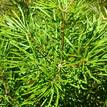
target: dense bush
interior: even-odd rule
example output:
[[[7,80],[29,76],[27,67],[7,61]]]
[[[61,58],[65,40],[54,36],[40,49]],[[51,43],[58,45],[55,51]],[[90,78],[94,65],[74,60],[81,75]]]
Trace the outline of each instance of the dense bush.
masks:
[[[102,18],[102,14],[97,15],[90,11],[88,5],[85,1],[81,0],[75,1],[71,0],[48,0],[44,2],[41,0],[39,0],[29,5],[26,11],[19,4],[17,11],[12,11],[12,15],[5,15],[5,20],[0,25],[0,106],[3,107],[66,107],[107,107],[107,78],[106,80],[107,72],[107,25]]]

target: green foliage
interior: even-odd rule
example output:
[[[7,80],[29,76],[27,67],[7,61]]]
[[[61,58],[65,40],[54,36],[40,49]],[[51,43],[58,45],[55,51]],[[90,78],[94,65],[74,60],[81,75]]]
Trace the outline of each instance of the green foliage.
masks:
[[[107,105],[107,86],[106,88],[107,80],[106,78],[107,74],[107,31],[107,23],[103,22],[102,17],[98,17],[97,15],[93,15],[90,11],[86,2],[82,0],[72,1],[74,0],[48,0],[44,2],[43,0],[39,0],[34,2],[28,6],[27,14],[20,4],[17,12],[12,9],[12,15],[5,15],[5,19],[3,23],[0,24],[0,106],[3,107],[40,107],[102,107]]]

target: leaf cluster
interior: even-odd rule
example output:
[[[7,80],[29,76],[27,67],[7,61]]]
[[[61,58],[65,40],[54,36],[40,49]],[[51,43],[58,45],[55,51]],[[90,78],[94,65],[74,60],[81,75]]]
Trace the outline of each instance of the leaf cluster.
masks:
[[[16,107],[92,107],[102,107],[107,105],[107,86],[106,88],[107,80],[106,78],[107,74],[107,23],[103,22],[102,17],[97,17],[97,15],[93,15],[89,10],[86,2],[82,0],[77,1],[71,0],[49,0],[45,1],[41,0],[38,0],[29,5],[27,13],[25,11],[19,4],[18,7],[18,12],[14,11],[12,15],[5,15],[5,19],[3,23],[0,24],[0,106],[11,107],[9,106]]]

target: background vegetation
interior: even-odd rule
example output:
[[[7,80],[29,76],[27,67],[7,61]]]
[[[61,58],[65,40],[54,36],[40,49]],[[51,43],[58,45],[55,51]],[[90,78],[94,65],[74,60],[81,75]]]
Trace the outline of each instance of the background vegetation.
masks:
[[[1,19],[0,26],[0,106],[3,107],[106,107],[107,105],[107,55],[107,33],[106,10],[106,1],[98,1],[90,0],[92,1],[84,0],[1,0],[0,7],[0,21]]]

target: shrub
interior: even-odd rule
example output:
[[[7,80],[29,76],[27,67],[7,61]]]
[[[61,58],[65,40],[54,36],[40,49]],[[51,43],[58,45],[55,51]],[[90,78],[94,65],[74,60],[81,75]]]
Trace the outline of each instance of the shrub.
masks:
[[[86,107],[106,106],[106,97],[107,90],[106,86],[107,80],[106,78],[107,74],[107,44],[106,27],[106,23],[103,22],[101,17],[98,18],[89,11],[86,3],[82,1],[62,1],[64,0],[53,1],[48,0],[45,2],[41,1],[37,1],[29,7],[29,11],[28,14],[24,13],[22,8],[19,5],[18,8],[20,13],[13,12],[13,16],[6,16],[6,20],[1,24],[0,33],[0,88],[0,100],[1,106],[26,107]]]

